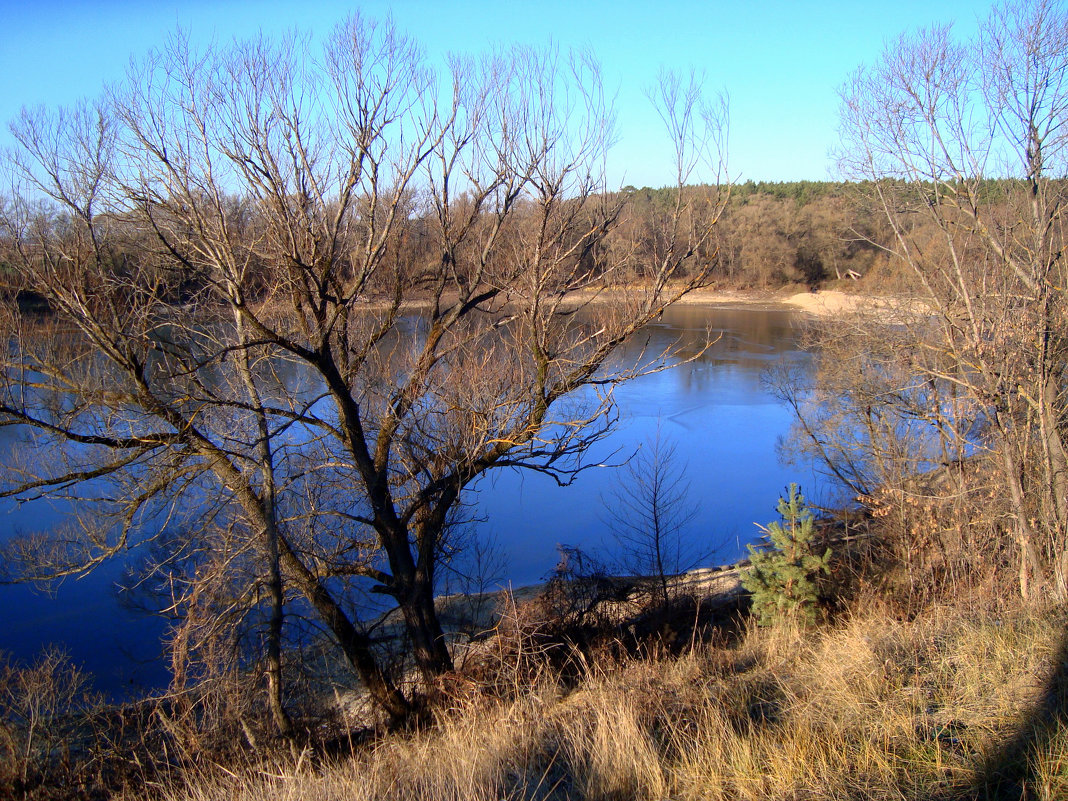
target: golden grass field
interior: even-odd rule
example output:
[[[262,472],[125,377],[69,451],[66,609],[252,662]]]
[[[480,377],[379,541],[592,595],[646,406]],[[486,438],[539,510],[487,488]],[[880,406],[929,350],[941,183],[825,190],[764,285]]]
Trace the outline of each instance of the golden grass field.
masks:
[[[730,644],[696,646],[675,657],[593,659],[579,684],[567,687],[549,678],[490,694],[470,680],[436,711],[435,724],[420,732],[387,735],[332,763],[303,756],[237,769],[206,768],[164,794],[168,801],[367,799],[485,801],[504,799],[860,799],[1068,798],[1068,728],[1063,697],[1065,620],[1063,614],[1020,607],[976,611],[971,604],[932,606],[909,621],[873,602],[814,632],[787,625],[769,629],[749,628]]]

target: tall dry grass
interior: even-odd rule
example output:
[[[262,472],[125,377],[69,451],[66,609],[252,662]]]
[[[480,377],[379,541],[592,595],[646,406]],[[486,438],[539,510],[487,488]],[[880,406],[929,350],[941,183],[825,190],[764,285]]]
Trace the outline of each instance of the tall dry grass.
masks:
[[[1012,793],[1022,788],[1028,798],[1068,798],[1068,729],[1061,708],[1040,724],[1034,711],[1043,707],[1053,663],[1063,659],[1064,615],[1020,609],[999,616],[940,606],[906,623],[876,609],[858,613],[816,633],[786,626],[750,630],[732,647],[699,649],[676,658],[638,661],[592,660],[590,675],[568,691],[548,681],[515,689],[508,700],[468,691],[439,711],[436,725],[421,733],[389,736],[347,758],[326,765],[306,759],[283,766],[210,771],[165,794],[168,801],[228,798],[258,801],[361,799],[497,801],[501,799],[905,799],[1000,797],[990,781],[1001,771],[1013,774]],[[1025,746],[1011,767],[997,761],[1022,733]]]

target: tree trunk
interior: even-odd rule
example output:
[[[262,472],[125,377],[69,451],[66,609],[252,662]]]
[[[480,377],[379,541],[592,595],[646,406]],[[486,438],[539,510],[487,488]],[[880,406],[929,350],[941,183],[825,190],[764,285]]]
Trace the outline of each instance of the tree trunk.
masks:
[[[281,652],[284,617],[284,587],[279,561],[279,535],[276,511],[277,504],[274,469],[274,455],[269,424],[251,366],[248,339],[241,314],[235,315],[236,329],[242,348],[237,355],[237,367],[249,396],[249,400],[255,414],[259,436],[257,440],[256,451],[262,478],[261,504],[262,510],[262,531],[267,571],[267,588],[270,605],[268,624],[266,654],[269,710],[279,733],[285,738],[293,734],[292,722],[284,706]]]
[[[1016,536],[1020,552],[1020,567],[1019,582],[1021,597],[1026,601],[1033,600],[1036,596],[1037,589],[1041,586],[1043,570],[1034,542],[1034,532],[1029,520],[1019,473],[1018,466],[1010,451],[1011,445],[1007,442],[1007,438],[999,425],[1000,439],[999,448],[1001,452],[1004,476],[1008,486],[1016,520]]]
[[[293,577],[294,581],[336,638],[346,658],[357,672],[375,702],[396,722],[405,720],[412,711],[412,706],[381,667],[371,648],[371,640],[357,629],[329,592],[318,579],[296,556],[285,541],[281,540],[281,562]]]
[[[1042,437],[1046,471],[1046,489],[1051,501],[1050,505],[1054,520],[1049,523],[1050,541],[1054,570],[1054,592],[1058,601],[1068,600],[1068,577],[1065,573],[1066,560],[1068,556],[1064,535],[1068,532],[1068,457],[1058,424],[1057,397],[1059,393],[1058,383],[1051,375],[1044,383],[1039,411],[1039,419]]]
[[[429,685],[443,674],[453,670],[453,664],[436,610],[432,586],[426,580],[417,578],[409,589],[400,596],[398,600],[411,642],[412,656],[424,681]]]
[[[292,721],[284,706],[281,652],[282,632],[284,617],[284,597],[281,573],[279,564],[278,533],[273,526],[272,531],[268,532],[268,591],[270,599],[270,614],[268,622],[267,654],[268,703],[272,718],[281,736],[290,737],[293,733]]]
[[[411,646],[411,656],[424,681],[429,685],[441,675],[452,670],[453,665],[435,605],[433,578],[434,561],[437,557],[437,549],[431,544],[441,542],[442,534],[437,526],[429,526],[423,523],[415,538],[420,542],[418,564],[412,557],[407,529],[403,528],[382,539],[388,555],[393,579],[392,592],[403,617]]]

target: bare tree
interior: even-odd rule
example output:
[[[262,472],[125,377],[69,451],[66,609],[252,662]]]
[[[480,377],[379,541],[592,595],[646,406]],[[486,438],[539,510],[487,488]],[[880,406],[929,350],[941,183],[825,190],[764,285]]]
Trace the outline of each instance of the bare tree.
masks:
[[[277,728],[288,729],[281,688],[284,613],[297,599],[321,621],[381,708],[396,719],[409,715],[419,702],[383,664],[368,627],[389,598],[403,616],[412,664],[425,684],[453,666],[434,600],[437,575],[464,492],[488,472],[503,467],[535,468],[566,483],[581,469],[583,452],[606,433],[614,385],[671,358],[651,353],[638,365],[608,366],[617,348],[669,304],[707,282],[716,259],[709,240],[726,195],[696,194],[680,184],[669,235],[644,283],[621,284],[634,250],[612,241],[624,198],[605,189],[602,163],[614,133],[596,62],[587,55],[517,48],[475,60],[454,59],[445,92],[416,45],[391,26],[355,16],[338,26],[318,61],[299,36],[196,51],[181,35],[147,58],[101,104],[72,113],[26,113],[16,124],[18,185],[2,220],[5,255],[22,289],[46,299],[52,314],[29,318],[8,302],[3,317],[10,341],[0,405],[4,423],[36,428],[46,453],[65,441],[70,463],[44,462],[38,476],[9,476],[9,496],[66,492],[87,479],[123,486],[103,504],[120,522],[85,531],[58,569],[78,570],[124,547],[148,518],[205,532],[203,514],[229,539],[225,553],[177,535],[160,564],[184,568],[183,604],[203,599],[203,576],[232,579],[232,609],[266,608],[266,673]],[[711,119],[700,116],[695,87],[684,102],[674,93],[664,97],[687,180],[704,163],[720,168]],[[612,303],[592,303],[611,288]]]
[[[923,322],[895,315],[893,325],[878,325],[867,311],[855,317],[809,323],[802,338],[803,347],[813,354],[814,369],[784,362],[764,374],[769,389],[792,409],[796,418],[792,435],[779,446],[785,457],[807,459],[853,495],[870,496],[886,488],[901,489],[922,473],[941,466],[961,463],[969,454],[970,436],[981,424],[982,412],[970,398],[961,394],[957,384],[936,378],[946,365],[931,361],[938,357],[933,351],[914,347]]]
[[[696,565],[699,555],[685,540],[685,528],[695,517],[697,509],[689,494],[689,483],[685,477],[686,466],[679,461],[674,444],[665,440],[660,427],[625,465],[618,485],[610,496],[604,499],[611,530],[618,544],[623,568],[632,575],[646,579],[651,589],[650,594],[654,603],[665,603],[670,596],[670,579]]]
[[[934,317],[924,315],[913,329],[913,347],[929,355],[914,365],[925,376],[956,387],[982,409],[989,435],[985,440],[1001,464],[1001,475],[1014,515],[1014,535],[1021,556],[1020,587],[1026,597],[1049,577],[1058,598],[1068,593],[1068,471],[1064,440],[1066,357],[1064,227],[1068,94],[1068,14],[1053,0],[1023,0],[996,5],[974,41],[958,43],[947,26],[904,35],[889,45],[877,63],[856,73],[842,90],[843,169],[849,176],[868,180],[893,233],[882,245],[908,266]]]
[[[1004,542],[1005,505],[997,500],[1000,484],[984,467],[987,460],[971,458],[978,452],[977,435],[986,423],[982,407],[956,383],[939,378],[949,364],[936,348],[918,347],[921,335],[931,336],[931,325],[906,313],[893,322],[865,313],[816,322],[807,327],[803,341],[813,360],[803,367],[783,363],[767,374],[771,390],[794,410],[795,421],[790,434],[778,443],[781,457],[812,464],[878,518],[878,529],[909,578],[910,590],[917,598],[982,576],[989,567],[1010,562],[1015,548]]]

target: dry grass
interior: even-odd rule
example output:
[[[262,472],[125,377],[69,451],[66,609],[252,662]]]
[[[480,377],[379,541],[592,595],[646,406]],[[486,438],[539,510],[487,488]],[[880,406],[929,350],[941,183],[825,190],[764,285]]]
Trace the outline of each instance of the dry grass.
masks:
[[[266,801],[329,799],[666,799],[945,799],[981,797],[991,775],[1006,744],[1023,733],[1024,749],[1008,772],[1027,783],[1027,798],[1065,798],[1068,791],[1068,725],[1057,715],[1048,726],[1033,722],[1054,662],[1063,660],[1064,617],[1020,609],[1001,618],[939,607],[905,623],[879,612],[857,614],[815,634],[787,627],[749,631],[733,648],[705,649],[678,658],[622,663],[602,660],[581,685],[567,692],[548,682],[516,690],[508,701],[476,693],[463,693],[428,732],[385,738],[348,759],[324,766],[307,760],[281,768],[205,774],[166,795],[170,801],[226,798]]]

